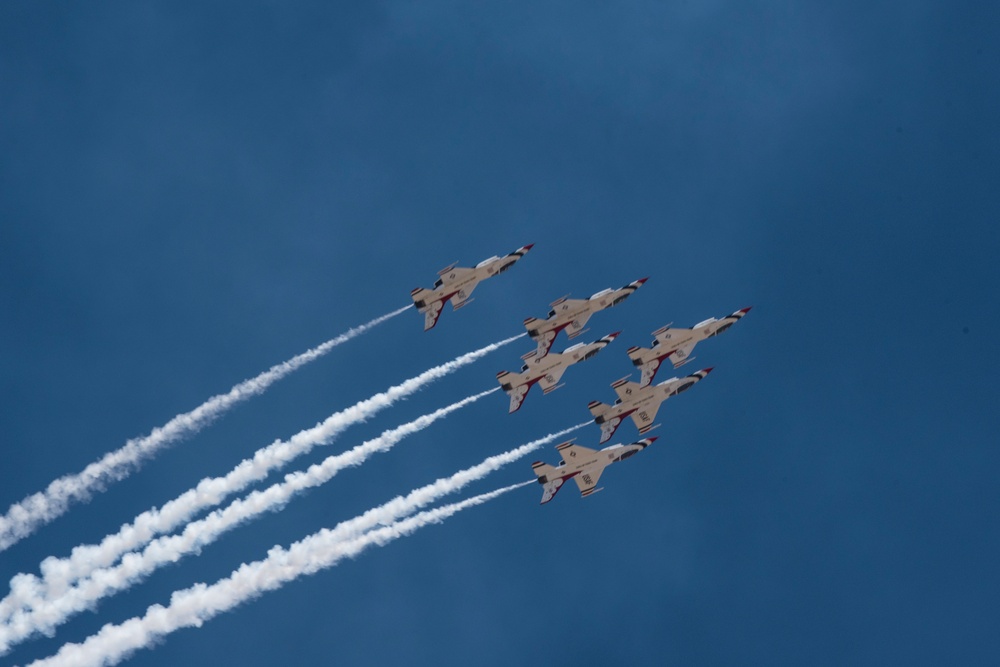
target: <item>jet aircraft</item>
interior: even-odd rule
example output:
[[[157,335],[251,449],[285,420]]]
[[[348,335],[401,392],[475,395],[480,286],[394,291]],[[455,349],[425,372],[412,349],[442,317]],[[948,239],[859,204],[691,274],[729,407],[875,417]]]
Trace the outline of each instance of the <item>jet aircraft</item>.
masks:
[[[574,364],[591,358],[616,338],[620,332],[616,332],[588,344],[576,344],[559,353],[552,353],[540,358],[529,359],[523,366],[520,373],[502,371],[496,374],[502,388],[510,397],[510,413],[518,411],[526,395],[534,384],[538,383],[546,394],[562,386],[559,382],[566,369]]]
[[[668,358],[676,369],[695,359],[690,355],[697,343],[708,338],[719,335],[745,316],[752,307],[747,307],[721,319],[711,318],[697,324],[692,329],[674,328],[670,324],[652,333],[655,338],[651,348],[632,347],[627,351],[635,366],[639,367],[641,373],[640,386],[645,387],[651,384],[662,362]]]
[[[559,332],[565,329],[570,339],[576,338],[587,330],[583,328],[589,319],[595,312],[614,306],[623,301],[645,283],[649,278],[643,278],[632,282],[619,289],[605,289],[586,299],[570,299],[564,297],[550,304],[552,309],[545,320],[530,317],[524,320],[524,324],[531,338],[537,342],[537,350],[527,353],[523,358],[535,357],[540,358],[546,355]]]
[[[685,391],[709,374],[713,369],[707,368],[682,378],[672,378],[654,386],[643,387],[625,377],[611,384],[619,397],[612,406],[593,400],[588,406],[601,430],[600,444],[611,438],[623,419],[630,416],[638,428],[640,435],[644,435],[657,426],[653,423],[660,405],[669,398]]]
[[[533,470],[538,477],[538,481],[543,487],[542,505],[549,502],[568,479],[573,479],[578,486],[582,497],[586,497],[603,489],[595,488],[604,469],[612,464],[630,457],[649,446],[657,438],[651,437],[627,445],[617,444],[600,450],[596,450],[573,444],[571,440],[556,446],[563,459],[557,467],[539,461],[532,464]]]
[[[425,331],[434,327],[443,308],[444,303],[450,300],[455,311],[473,301],[470,296],[477,285],[482,281],[506,271],[532,248],[533,243],[520,248],[501,258],[495,256],[482,261],[473,268],[459,267],[452,265],[438,272],[439,277],[432,290],[417,287],[410,292],[417,310],[425,315]]]

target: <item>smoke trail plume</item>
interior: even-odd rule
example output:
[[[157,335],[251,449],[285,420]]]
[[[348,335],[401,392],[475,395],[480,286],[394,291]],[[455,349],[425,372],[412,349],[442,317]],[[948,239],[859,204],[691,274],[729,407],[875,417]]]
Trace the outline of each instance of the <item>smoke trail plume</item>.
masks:
[[[29,496],[11,506],[5,515],[0,518],[0,551],[5,550],[42,526],[66,512],[71,504],[88,500],[96,492],[103,490],[108,483],[125,478],[158,450],[183,437],[194,434],[236,404],[265,391],[270,385],[306,364],[329,352],[334,347],[411,308],[406,306],[348,331],[285,362],[275,365],[260,375],[235,385],[229,392],[215,396],[193,410],[175,417],[146,436],[129,440],[124,446],[89,465],[81,472],[61,477],[51,482],[45,490]]]
[[[534,483],[530,480],[419,513],[408,518],[370,531],[352,540],[342,540],[333,535],[333,531],[324,529],[294,544],[289,548],[273,547],[265,559],[241,566],[232,575],[211,585],[199,584],[173,594],[169,606],[154,605],[148,608],[144,616],[132,618],[119,625],[107,625],[81,644],[65,644],[54,656],[31,663],[30,667],[78,667],[116,664],[134,652],[155,643],[168,634],[185,627],[197,627],[217,615],[297,578],[337,564],[341,560],[356,556],[371,546],[383,546],[397,539],[408,536],[423,527],[441,522],[467,508],[482,504],[512,490]]]
[[[264,490],[258,490],[199,520],[187,524],[181,534],[161,537],[148,544],[142,552],[126,554],[118,565],[95,571],[54,600],[35,600],[32,610],[19,610],[13,614],[8,624],[0,625],[0,655],[7,653],[12,646],[37,633],[52,634],[55,628],[72,615],[91,607],[101,599],[137,583],[163,564],[173,563],[211,543],[225,532],[267,511],[279,509],[296,493],[325,483],[347,466],[359,466],[373,453],[387,451],[407,436],[426,428],[436,421],[487,395],[499,391],[498,387],[466,398],[390,430],[344,453],[332,456],[304,471],[286,475],[285,480]]]
[[[52,599],[63,594],[71,583],[97,569],[109,566],[125,553],[135,550],[155,537],[188,522],[195,513],[218,504],[228,495],[241,490],[320,444],[328,443],[348,426],[365,420],[437,379],[441,378],[526,335],[519,334],[458,357],[335,414],[316,426],[300,432],[287,441],[277,441],[257,451],[251,459],[244,460],[225,476],[204,479],[196,486],[160,507],[145,511],[114,534],[106,536],[99,545],[83,545],[75,547],[68,558],[47,558],[41,564],[42,578],[27,574],[17,574],[11,580],[11,592],[0,604],[0,622],[8,620],[18,608],[40,604],[39,600]]]

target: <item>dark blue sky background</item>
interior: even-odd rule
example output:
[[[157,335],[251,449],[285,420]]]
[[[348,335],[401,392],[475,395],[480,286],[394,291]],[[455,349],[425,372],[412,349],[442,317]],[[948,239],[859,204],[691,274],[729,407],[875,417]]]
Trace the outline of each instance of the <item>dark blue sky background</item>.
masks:
[[[682,327],[753,304],[754,310],[726,335],[701,345],[691,369],[717,367],[704,384],[663,407],[655,446],[601,478],[606,491],[586,500],[568,491],[543,508],[534,485],[283,589],[133,657],[135,664],[690,665],[996,664],[1000,658],[997,407],[1000,174],[998,13],[990,2],[706,2],[458,3],[121,3],[92,6],[17,1],[0,7],[0,503],[6,506],[265,368],[408,301],[408,293],[455,259],[466,266],[529,242],[537,246],[514,270],[479,287],[475,303],[423,333],[421,316],[408,312],[297,373],[0,556],[0,580],[92,540],[279,438],[455,355],[524,330],[519,322],[568,292],[577,298],[650,275],[633,299],[592,319],[587,340],[621,329],[622,337],[598,357],[567,372],[565,387],[548,396],[532,393],[514,416],[502,394],[488,397],[380,456],[63,626],[55,638],[25,643],[2,662],[21,665],[168,599],[170,591],[224,576],[239,564],[490,455],[589,418],[586,402],[615,398],[608,384],[632,370],[624,351],[670,320]],[[494,384],[497,370],[516,370],[524,341],[457,373],[300,462],[297,467]],[[530,457],[469,489],[470,494],[530,478]],[[598,427],[588,426],[577,442],[596,446]],[[636,439],[627,423],[615,441]]]

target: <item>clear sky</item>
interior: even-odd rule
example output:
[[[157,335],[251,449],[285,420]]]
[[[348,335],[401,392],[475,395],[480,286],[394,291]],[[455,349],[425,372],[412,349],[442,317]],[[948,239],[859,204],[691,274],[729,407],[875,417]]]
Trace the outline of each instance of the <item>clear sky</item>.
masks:
[[[634,370],[624,352],[670,321],[681,327],[752,304],[752,313],[723,336],[700,345],[688,370],[716,367],[703,384],[662,406],[655,446],[604,473],[603,492],[584,500],[570,488],[542,508],[535,484],[277,591],[134,656],[141,665],[598,665],[997,664],[1000,659],[1000,496],[997,485],[1000,170],[998,13],[991,2],[701,2],[63,3],[17,1],[0,7],[0,500],[5,507],[248,377],[408,301],[411,288],[432,285],[437,269],[537,244],[513,270],[478,287],[475,302],[423,333],[421,316],[410,311],[329,353],[0,555],[0,579],[36,570],[41,559],[93,541],[272,442],[462,352],[519,333],[526,316],[544,317],[551,301],[568,293],[579,298],[650,275],[632,299],[593,318],[584,341],[622,330],[605,352],[566,373],[566,386],[545,397],[536,388],[513,416],[503,394],[491,395],[378,456],[65,624],[55,636],[23,643],[0,664],[24,664],[169,599],[170,591],[223,577],[240,564],[485,457],[588,419],[587,402],[615,398],[608,384]],[[521,340],[425,390],[293,465],[292,470],[496,383],[495,372],[516,369],[531,343]],[[530,461],[559,459],[548,449],[469,488],[465,495],[532,478]],[[596,447],[598,428],[581,429],[577,443]],[[613,441],[636,440],[635,427],[624,424]]]

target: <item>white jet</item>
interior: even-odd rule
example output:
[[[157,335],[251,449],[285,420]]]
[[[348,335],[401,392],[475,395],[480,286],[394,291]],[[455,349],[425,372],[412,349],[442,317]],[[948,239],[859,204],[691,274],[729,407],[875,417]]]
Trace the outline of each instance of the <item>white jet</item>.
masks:
[[[533,358],[523,365],[520,373],[502,371],[497,374],[497,378],[502,388],[510,397],[510,413],[517,411],[521,406],[526,395],[534,384],[539,384],[545,395],[562,386],[559,382],[567,367],[591,358],[616,338],[620,332],[615,332],[589,344],[580,343],[568,348],[561,353],[552,353],[540,358]]]
[[[651,384],[662,362],[668,358],[676,369],[693,360],[691,353],[698,342],[717,335],[725,331],[747,314],[752,307],[747,307],[721,319],[711,318],[697,324],[692,329],[674,328],[670,324],[652,333],[655,338],[651,348],[631,347],[628,351],[628,355],[641,372],[640,386],[645,387]]]
[[[508,270],[512,266],[533,247],[533,243],[517,249],[504,257],[491,257],[470,268],[459,267],[452,265],[438,272],[439,277],[432,289],[416,288],[411,291],[411,296],[418,311],[425,315],[425,331],[434,327],[443,308],[444,303],[450,300],[455,311],[473,301],[470,297],[473,291],[480,282]]]
[[[657,438],[651,437],[626,445],[618,444],[599,450],[592,449],[573,444],[572,440],[556,446],[562,457],[560,464],[556,467],[539,461],[533,463],[532,467],[543,489],[541,504],[549,502],[568,479],[573,479],[578,486],[582,497],[586,497],[603,489],[595,488],[601,475],[606,467],[630,457],[649,446]]]
[[[654,386],[641,387],[639,384],[624,378],[611,384],[619,397],[612,406],[593,400],[588,406],[601,430],[600,444],[611,438],[624,418],[631,417],[638,429],[640,435],[644,435],[658,426],[653,424],[660,405],[669,398],[685,391],[709,374],[714,369],[706,368],[684,378],[672,378]]]
[[[534,356],[540,358],[546,355],[559,332],[565,329],[570,340],[586,332],[584,327],[589,319],[595,312],[612,307],[622,302],[646,282],[649,278],[643,278],[632,282],[617,290],[605,289],[586,299],[570,299],[564,297],[550,304],[552,309],[545,320],[529,317],[523,321],[530,337],[537,342],[537,349],[523,356],[524,360]]]

